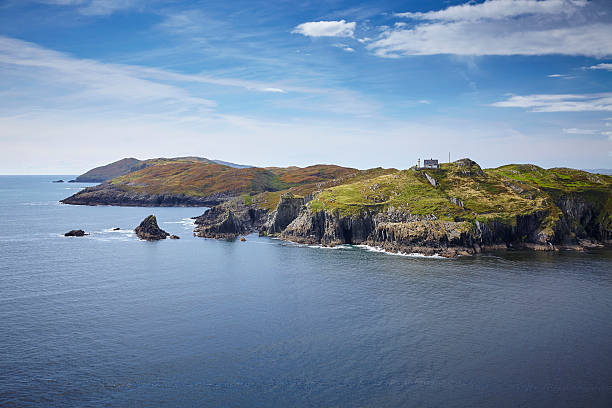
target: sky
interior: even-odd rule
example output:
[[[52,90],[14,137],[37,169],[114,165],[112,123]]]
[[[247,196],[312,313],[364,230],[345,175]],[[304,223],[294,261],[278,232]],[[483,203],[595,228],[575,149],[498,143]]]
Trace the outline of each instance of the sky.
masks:
[[[197,156],[259,166],[280,166],[330,163],[360,168],[382,167],[409,168],[420,158],[455,159],[469,157],[485,168],[511,163],[532,163],[545,167],[612,168],[612,2],[608,0],[415,0],[366,2],[335,0],[320,1],[42,0],[0,0],[0,174],[77,174],[124,157],[139,158]]]

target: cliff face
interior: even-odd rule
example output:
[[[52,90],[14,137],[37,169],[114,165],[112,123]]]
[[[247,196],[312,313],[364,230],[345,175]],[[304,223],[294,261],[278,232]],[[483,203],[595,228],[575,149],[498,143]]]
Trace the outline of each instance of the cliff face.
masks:
[[[598,245],[594,242],[608,243],[612,232],[610,226],[594,221],[610,215],[601,213],[601,209],[584,203],[577,206],[576,201],[568,200],[569,204],[554,226],[552,233],[548,233],[546,222],[550,214],[546,212],[537,212],[527,215],[520,215],[510,222],[492,221],[487,222],[453,221],[440,220],[433,216],[413,216],[391,208],[384,212],[342,216],[337,212],[318,211],[314,212],[306,208],[286,228],[280,235],[281,238],[295,242],[328,246],[343,244],[364,244],[379,247],[392,252],[436,254],[449,257],[477,253],[483,250],[498,249],[510,247],[540,250],[555,250],[562,246],[578,248]]]
[[[290,194],[288,194],[281,197],[276,209],[269,214],[266,222],[262,227],[260,231],[260,235],[276,235],[281,233],[301,212],[305,203],[305,199],[301,197],[295,197]]]
[[[267,211],[247,204],[245,203],[243,198],[237,198],[225,202],[209,209],[195,220],[196,227],[193,232],[200,237],[222,239],[233,239],[242,234],[246,234],[252,231],[261,229],[266,219]]]

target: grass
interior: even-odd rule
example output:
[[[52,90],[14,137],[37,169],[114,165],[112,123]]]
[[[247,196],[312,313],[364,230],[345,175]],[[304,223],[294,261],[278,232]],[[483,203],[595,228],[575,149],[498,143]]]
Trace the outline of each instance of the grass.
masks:
[[[559,194],[580,194],[587,200],[607,209],[606,214],[612,214],[612,200],[611,195],[612,177],[596,175],[573,169],[558,168],[546,170],[533,165],[510,165],[484,171],[474,162],[463,166],[456,163],[444,164],[438,169],[396,171],[392,173],[327,188],[320,192],[309,205],[313,211],[336,211],[343,215],[355,215],[363,212],[378,211],[391,207],[417,215],[434,215],[440,219],[447,220],[487,221],[492,219],[512,224],[516,222],[516,217],[542,211],[548,214],[545,224],[551,228],[562,212],[554,203]],[[426,173],[436,180],[435,188],[427,179]]]
[[[483,170],[474,162],[466,161],[442,164],[440,169],[414,170],[403,170],[376,168],[365,170],[329,165],[319,165],[302,168],[295,167],[279,168],[250,168],[238,169],[218,164],[186,159],[177,160],[161,160],[156,164],[114,179],[110,182],[119,189],[157,194],[183,194],[193,196],[209,196],[215,194],[240,196],[247,205],[253,205],[270,210],[276,209],[282,194],[313,198],[308,205],[314,211],[336,211],[344,215],[381,211],[390,207],[416,215],[435,215],[438,219],[476,221],[499,220],[506,223],[515,223],[517,215],[527,215],[539,211],[545,212],[547,228],[553,228],[562,211],[554,204],[564,195],[578,195],[604,209],[600,216],[604,225],[612,226],[612,177],[566,168],[545,169],[531,164],[514,164]],[[436,187],[428,181],[426,174],[435,179]]]

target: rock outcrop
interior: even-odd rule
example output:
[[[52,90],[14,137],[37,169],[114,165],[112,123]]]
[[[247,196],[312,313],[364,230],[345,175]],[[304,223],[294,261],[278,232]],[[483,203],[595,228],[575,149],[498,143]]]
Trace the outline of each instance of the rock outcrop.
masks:
[[[266,219],[267,211],[245,203],[243,198],[239,198],[222,203],[209,209],[195,220],[196,227],[194,233],[200,237],[222,239],[234,239],[240,235],[248,233],[252,231],[261,229]]]
[[[155,215],[150,215],[145,218],[135,230],[136,235],[141,239],[151,241],[166,239],[170,234],[163,230],[159,228]]]
[[[87,235],[83,230],[79,229],[77,230],[72,230],[64,234],[64,236],[69,237],[81,237]]]
[[[291,193],[281,196],[280,201],[276,209],[269,214],[266,222],[260,231],[260,235],[278,235],[298,216],[303,209],[306,200],[302,197],[296,197]]]

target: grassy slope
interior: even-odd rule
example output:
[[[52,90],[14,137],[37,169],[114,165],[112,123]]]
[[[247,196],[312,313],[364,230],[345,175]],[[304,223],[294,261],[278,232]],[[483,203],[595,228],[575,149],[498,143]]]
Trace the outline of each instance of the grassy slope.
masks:
[[[508,165],[483,171],[474,162],[443,164],[440,170],[402,170],[377,168],[363,171],[332,165],[319,165],[302,168],[236,168],[199,161],[163,159],[146,168],[111,180],[112,185],[124,190],[160,194],[184,194],[194,196],[207,196],[220,193],[241,195],[246,203],[273,210],[278,203],[282,194],[289,192],[298,196],[315,195],[309,206],[316,211],[323,210],[338,211],[342,214],[356,214],[369,210],[380,210],[391,207],[419,215],[433,214],[444,220],[497,220],[514,223],[517,215],[531,214],[536,211],[546,211],[548,215],[547,223],[551,227],[562,212],[554,203],[557,196],[570,194],[579,195],[608,209],[607,214],[612,214],[612,177],[572,169],[556,168],[546,170],[533,165]],[[425,172],[437,181],[436,187],[432,186],[427,179]],[[612,225],[612,219],[607,219],[603,224]]]
[[[484,220],[494,219],[512,223],[518,214],[527,214],[543,210],[548,211],[551,223],[561,212],[553,203],[553,194],[582,194],[589,199],[603,200],[602,205],[611,205],[612,177],[591,174],[583,171],[568,169],[544,169],[531,165],[509,165],[483,171],[476,165],[470,168],[452,163],[442,165],[441,170],[405,170],[340,185],[323,190],[310,204],[313,210],[336,210],[345,215],[355,214],[372,209],[379,210],[390,207],[421,215],[433,214],[444,220]],[[432,186],[426,178],[425,172],[437,181],[437,187]],[[451,198],[459,199],[464,204],[464,208],[451,202]]]
[[[193,196],[208,196],[219,193],[242,194],[249,196],[248,200],[252,202],[251,196],[266,192],[277,192],[278,197],[283,192],[306,185],[314,185],[343,177],[345,175],[355,173],[356,169],[330,165],[317,165],[304,168],[235,168],[218,164],[202,162],[162,160],[153,165],[111,180],[111,184],[120,189],[128,191],[140,191],[152,194],[183,194]]]
[[[184,161],[185,162],[192,162],[211,163],[213,162],[205,158],[193,157],[182,157],[178,158],[159,158],[143,160],[139,160],[134,158],[125,158],[109,164],[95,168],[77,177],[77,181],[86,180],[96,181],[100,182],[122,176],[134,171],[147,167],[170,162]]]

